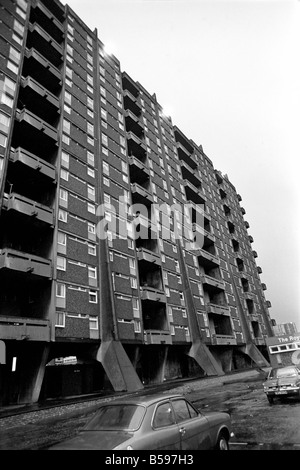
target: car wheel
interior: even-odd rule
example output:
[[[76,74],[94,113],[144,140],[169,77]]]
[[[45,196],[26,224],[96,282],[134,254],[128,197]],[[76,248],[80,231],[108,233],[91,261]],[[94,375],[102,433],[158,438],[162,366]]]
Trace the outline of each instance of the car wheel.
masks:
[[[274,398],[270,396],[267,397],[268,399],[269,404],[273,404],[274,400]]]
[[[228,439],[224,434],[220,434],[218,438],[218,440],[215,449],[218,450],[229,450],[229,444]]]

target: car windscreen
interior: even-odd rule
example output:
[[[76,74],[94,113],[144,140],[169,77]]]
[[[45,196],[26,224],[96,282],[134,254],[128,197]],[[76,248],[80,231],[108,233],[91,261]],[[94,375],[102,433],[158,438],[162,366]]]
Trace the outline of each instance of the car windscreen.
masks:
[[[296,376],[297,374],[297,372],[295,368],[294,367],[290,367],[290,368],[279,369],[275,370],[273,375],[269,376],[272,378],[289,377]]]
[[[133,431],[139,428],[140,425],[145,412],[145,408],[139,405],[125,404],[117,404],[115,405],[109,405],[101,407],[99,410],[91,420],[84,428],[86,430],[120,430]]]

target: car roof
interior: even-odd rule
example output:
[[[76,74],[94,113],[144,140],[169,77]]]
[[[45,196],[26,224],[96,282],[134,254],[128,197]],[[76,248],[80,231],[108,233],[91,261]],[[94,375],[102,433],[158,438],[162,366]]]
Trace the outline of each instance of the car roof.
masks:
[[[163,393],[158,393],[146,395],[123,396],[111,400],[100,405],[101,406],[121,404],[131,404],[147,406],[154,404],[159,401],[163,400],[167,400],[173,398],[184,398],[184,396],[179,394],[168,394],[161,392]]]

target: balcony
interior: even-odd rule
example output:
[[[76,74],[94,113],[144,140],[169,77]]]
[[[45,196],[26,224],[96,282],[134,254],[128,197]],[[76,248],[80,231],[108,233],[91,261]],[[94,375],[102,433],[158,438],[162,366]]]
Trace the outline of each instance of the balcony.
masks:
[[[149,179],[150,175],[149,171],[145,164],[135,157],[133,156],[128,157],[128,158],[130,174],[130,178],[131,182],[136,181],[140,183],[142,183]]]
[[[141,291],[141,300],[146,300],[156,302],[166,303],[166,296],[164,292],[164,291],[156,289],[149,287],[145,287],[145,286],[140,289]]]
[[[31,112],[25,109],[21,111],[17,108],[16,115],[16,119],[19,123],[23,125],[25,129],[24,130],[28,129],[28,132],[33,133],[37,133],[45,135],[49,139],[50,139],[56,143],[58,142],[58,134],[56,129],[52,126],[48,124],[37,116]]]
[[[251,244],[252,242],[253,244],[254,240],[253,237],[250,235],[249,234],[248,238]]]
[[[215,174],[217,181],[217,182],[220,186],[223,182],[223,176],[221,172],[217,170],[215,170]]]
[[[204,238],[204,242],[205,246],[207,243],[208,245],[215,242],[216,240],[216,239],[215,235],[209,232],[197,224],[193,222],[192,227],[192,231],[200,233]]]
[[[243,222],[245,223],[245,225],[246,229],[250,228],[250,225],[248,221]]]
[[[124,102],[124,106],[125,110],[130,110],[135,116],[140,117],[142,112],[141,106],[140,105],[137,100],[128,90],[124,90],[123,98]]]
[[[251,322],[257,322],[255,323],[259,322],[260,319],[258,314],[256,313],[251,313],[253,314],[248,314],[248,316]]]
[[[259,266],[257,266],[257,271],[260,275],[262,272],[262,268]]]
[[[138,87],[136,84],[126,72],[123,72],[122,75],[122,81],[123,89],[129,91],[131,95],[135,98],[137,98],[138,97],[140,92]]]
[[[172,337],[170,333],[165,331],[157,330],[145,330],[144,334],[144,338],[145,344],[172,344]]]
[[[161,259],[159,255],[151,251],[144,248],[139,248],[137,251],[137,257],[138,261],[143,262],[143,261],[146,262],[159,266],[161,266]]]
[[[176,142],[180,143],[189,155],[194,151],[194,148],[190,141],[182,132],[177,126],[174,126],[174,131]]]
[[[62,82],[62,75],[59,69],[52,64],[35,49],[33,48],[30,49],[26,48],[25,53],[25,58],[22,72],[25,77],[29,76],[33,78],[57,96],[61,88]]]
[[[254,250],[253,249],[252,253],[255,259],[256,257],[257,259],[258,255],[257,252]]]
[[[201,277],[201,281],[203,285],[206,285],[208,291],[218,290],[219,291],[224,291],[225,289],[225,284],[223,280],[220,280],[205,274],[201,274],[200,277]]]
[[[61,24],[64,20],[64,14],[63,10],[59,10],[56,4],[52,0],[51,5],[56,8],[55,15],[39,0],[36,0],[32,5],[30,20],[33,21],[37,21],[58,43],[62,42],[64,35],[64,29],[62,24]]]
[[[205,250],[201,249],[200,249],[195,252],[195,254],[198,259],[199,265],[203,266],[206,269],[213,269],[220,266],[220,262],[219,258],[211,253],[210,253]]]
[[[0,269],[6,269],[19,272],[50,279],[52,276],[52,265],[50,260],[26,253],[11,249],[5,248],[0,250]]]
[[[127,137],[128,155],[131,156],[135,156],[140,159],[145,159],[146,155],[146,146],[135,134],[131,132],[127,132]]]
[[[237,343],[237,341],[234,335],[221,335],[213,334],[211,338],[212,342],[212,345],[236,345]]]
[[[25,197],[14,193],[9,194],[4,194],[4,198],[3,200],[4,204],[4,208],[8,211],[12,210],[18,212],[22,214],[30,217],[38,221],[51,226],[54,226],[54,211],[50,208],[44,205],[38,203]]]
[[[0,323],[1,339],[6,340],[20,340],[39,341],[50,342],[50,325],[48,320],[40,320],[33,318],[10,317],[4,316],[0,316]]]
[[[194,186],[191,182],[187,180],[183,180],[183,183],[185,187],[186,196],[188,200],[190,200],[196,204],[201,204],[205,205],[206,201],[205,197],[200,187],[198,187]]]
[[[36,81],[30,77],[26,78],[22,77],[21,82],[21,87],[19,98],[18,106],[21,108],[25,107],[49,123],[49,124],[56,123],[59,117],[60,110],[59,101],[51,92],[47,90],[43,87]]]
[[[131,131],[139,138],[143,138],[144,136],[144,129],[142,124],[139,118],[133,113],[129,110],[125,110],[125,117],[126,129],[127,131]]]
[[[266,303],[267,308],[271,308],[272,306],[271,301],[267,300]]]
[[[11,149],[9,160],[16,165],[20,165],[22,169],[27,169],[34,171],[53,182],[56,182],[56,170],[54,166],[44,160],[29,152],[19,147],[19,148],[15,149]]]
[[[246,214],[246,210],[242,207],[241,206],[241,211],[244,216]]]
[[[184,161],[192,170],[195,170],[199,167],[195,158],[180,142],[176,142],[177,151],[179,159]]]
[[[180,160],[180,162],[182,174],[183,179],[187,179],[188,180],[195,186],[201,186],[201,182],[199,173],[197,169],[193,170],[184,160]]]
[[[138,184],[137,183],[133,183],[132,185],[131,183],[131,192],[134,199],[133,203],[135,204],[138,203],[146,205],[151,205],[153,202],[153,198],[150,192]]]
[[[29,28],[27,40],[27,46],[30,50],[31,47],[36,47],[40,53],[56,67],[58,67],[62,64],[63,60],[63,48],[53,39],[51,35],[46,32],[42,27],[36,23],[29,24]]]
[[[242,200],[242,198],[240,194],[237,194],[237,198],[240,203]]]
[[[209,303],[206,305],[206,309],[207,313],[210,313],[220,315],[230,316],[230,308],[227,306],[219,305],[211,303]]]
[[[264,291],[267,290],[267,287],[265,283],[261,283],[261,286]]]

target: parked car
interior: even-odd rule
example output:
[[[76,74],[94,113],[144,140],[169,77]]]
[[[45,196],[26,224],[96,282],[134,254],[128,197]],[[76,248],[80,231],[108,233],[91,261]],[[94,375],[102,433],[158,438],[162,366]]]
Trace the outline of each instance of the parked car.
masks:
[[[52,446],[47,450],[179,450],[195,450],[202,449],[229,450],[229,441],[233,434],[230,414],[223,412],[204,412],[197,410],[184,396],[161,393],[153,395],[145,396],[125,397],[102,404],[99,409],[76,436],[61,443]]]
[[[269,373],[266,380],[263,384],[263,388],[266,395],[270,404],[273,404],[274,398],[278,397],[280,399],[288,397],[300,397],[300,369],[294,365],[289,366],[272,368]]]

